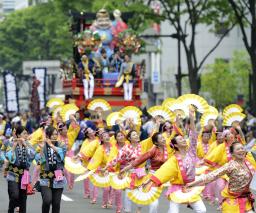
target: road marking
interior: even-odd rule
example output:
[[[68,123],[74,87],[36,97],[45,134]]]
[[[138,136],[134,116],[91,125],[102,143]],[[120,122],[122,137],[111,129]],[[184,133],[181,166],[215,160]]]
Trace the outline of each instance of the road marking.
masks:
[[[62,195],[61,199],[64,201],[70,202],[73,201],[72,199],[63,194]]]

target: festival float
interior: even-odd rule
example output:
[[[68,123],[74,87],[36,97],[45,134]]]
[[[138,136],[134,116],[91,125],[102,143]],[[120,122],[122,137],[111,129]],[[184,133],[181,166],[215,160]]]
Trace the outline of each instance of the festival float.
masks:
[[[129,28],[125,21],[123,21],[121,12],[114,9],[112,21],[108,10],[102,9],[95,14],[91,13],[71,13],[72,17],[73,45],[73,59],[68,62],[64,62],[61,67],[63,79],[63,88],[66,103],[75,103],[78,107],[83,106],[87,106],[89,102],[95,99],[105,99],[113,107],[135,106],[139,107],[143,104],[140,98],[142,91],[143,83],[142,78],[145,71],[144,63],[134,63],[130,57],[141,52],[142,42],[134,30]]]

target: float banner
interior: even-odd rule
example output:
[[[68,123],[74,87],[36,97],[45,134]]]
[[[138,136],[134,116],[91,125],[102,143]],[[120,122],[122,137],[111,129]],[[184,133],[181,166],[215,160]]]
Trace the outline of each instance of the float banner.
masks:
[[[37,89],[38,91],[40,102],[40,109],[43,109],[45,107],[46,101],[46,82],[47,68],[33,68],[33,72],[35,76],[40,82],[40,84]]]
[[[14,74],[13,73],[9,71],[5,71],[3,74],[4,84],[5,98],[6,112],[10,113],[11,112],[19,112],[18,91],[16,82],[16,78]]]

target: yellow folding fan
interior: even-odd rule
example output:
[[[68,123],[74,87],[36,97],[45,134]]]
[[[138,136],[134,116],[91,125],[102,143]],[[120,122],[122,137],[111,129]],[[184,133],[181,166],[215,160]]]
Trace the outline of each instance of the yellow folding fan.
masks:
[[[64,105],[64,101],[63,103],[62,99],[58,98],[52,98],[49,100],[48,101],[46,105],[48,108],[52,109],[58,106],[63,106]]]
[[[167,98],[162,102],[162,106],[167,106],[176,100],[174,99],[176,98]]]
[[[112,175],[110,177],[110,183],[111,187],[117,190],[121,190],[129,187],[130,186],[131,178],[130,179],[129,175],[125,175],[121,180],[118,176],[118,173],[112,173]]]
[[[57,117],[59,112],[60,113],[62,109],[62,106],[58,106],[54,108],[52,115],[53,120],[55,120]]]
[[[201,118],[200,121],[201,128],[202,128],[208,125],[210,120],[214,120],[215,122],[216,118],[217,120],[218,114],[211,113],[207,112],[208,113],[204,113]]]
[[[196,107],[198,112],[203,113],[208,111],[209,107],[209,106],[206,100],[200,96],[199,95],[191,94],[186,94],[181,96],[177,99],[177,100],[181,102],[182,106],[183,104],[186,109],[189,109],[189,106],[192,105]]]
[[[205,187],[203,186],[195,186],[190,188],[186,191],[184,191],[181,189],[174,192],[169,195],[169,199],[176,203],[188,203],[195,202],[198,198]]]
[[[86,172],[86,168],[82,165],[81,161],[77,160],[75,161],[71,158],[69,157],[65,157],[65,169],[71,173],[78,175],[82,174]]]
[[[148,109],[148,112],[152,117],[161,116],[165,119],[164,120],[168,121],[172,121],[172,123],[175,119],[175,114],[166,107],[162,106],[153,106]]]
[[[223,126],[232,126],[233,123],[236,122],[240,123],[246,116],[246,115],[240,112],[235,112],[231,113],[224,117],[223,124]]]
[[[106,119],[107,125],[109,127],[114,126],[116,124],[116,120],[120,119],[120,113],[118,112],[113,112],[109,114]]]
[[[140,205],[150,205],[148,204],[152,203],[159,198],[162,192],[163,188],[161,187],[153,187],[148,191],[146,191],[141,187],[130,191],[129,193],[128,191],[128,198],[133,202]]]
[[[63,121],[65,122],[69,120],[70,116],[70,115],[74,115],[79,109],[75,104],[67,104],[63,106],[60,112],[60,114],[62,118]]]
[[[122,120],[131,119],[133,119],[133,123],[136,125],[141,125],[141,121],[140,117],[142,114],[141,110],[134,106],[128,106],[124,108],[119,111],[120,112],[120,116]]]
[[[239,105],[235,104],[231,104],[227,106],[226,106],[223,111],[223,116],[225,117],[230,114],[236,112],[240,112],[240,114],[243,110]]]
[[[96,99],[92,101],[88,104],[87,108],[90,110],[95,111],[99,110],[102,111],[107,111],[111,110],[111,108],[110,104],[106,101],[102,99]]]
[[[93,174],[89,176],[89,178],[93,185],[95,185],[95,186],[103,188],[111,186],[110,185],[110,174],[104,174],[104,175],[100,173],[93,173]]]
[[[95,171],[96,170],[93,170],[89,171],[82,175],[80,175],[73,181],[78,182],[84,180],[94,173]]]
[[[168,103],[169,104],[165,105],[165,107],[172,111],[176,116],[178,115],[184,119],[186,116],[185,112],[185,108],[183,104],[182,106],[182,103],[176,99],[176,100],[173,101]]]

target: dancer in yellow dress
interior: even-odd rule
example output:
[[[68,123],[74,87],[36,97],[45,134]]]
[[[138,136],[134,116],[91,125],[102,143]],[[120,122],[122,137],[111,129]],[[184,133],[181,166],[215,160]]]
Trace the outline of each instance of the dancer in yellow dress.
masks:
[[[141,142],[139,142],[140,140],[137,131],[133,130],[131,130],[127,135],[127,139],[128,139],[130,143],[123,146],[121,150],[119,150],[117,157],[112,160],[108,163],[104,169],[105,170],[114,166],[120,163],[124,165],[125,166],[127,165],[141,155],[148,151],[153,145],[152,139],[150,138],[147,139]],[[131,181],[130,188],[134,188],[141,185],[146,177],[145,167],[145,163],[144,163],[139,166],[139,167],[135,169],[130,173]],[[129,189],[125,190],[124,206],[124,210],[126,213],[131,212],[131,201],[128,199],[128,195]],[[137,207],[137,212],[139,213],[141,207]]]
[[[208,174],[202,176],[197,180],[193,182],[187,184],[188,187],[204,184],[211,182],[224,175],[226,175],[230,178],[228,184],[222,192],[222,196],[225,198],[222,204],[222,213],[246,213],[253,212],[253,201],[251,193],[249,189],[250,183],[255,172],[255,168],[246,158],[246,152],[243,146],[240,142],[233,142],[229,149],[232,155],[233,159],[218,169]]]
[[[76,157],[81,159],[85,167],[87,167],[89,161],[92,157],[99,146],[100,145],[100,141],[98,137],[97,138],[96,133],[92,128],[88,127],[85,131],[85,134],[86,138],[82,144],[82,145],[78,154]],[[90,181],[88,177],[87,179],[85,179],[83,184],[84,188],[84,198],[87,199],[91,197],[92,198],[91,203],[94,204],[96,203],[98,194],[98,188],[95,186],[91,186],[93,187],[92,192],[92,197],[90,194]]]
[[[112,146],[116,146],[116,149],[119,151],[117,152],[113,152],[113,150],[110,154],[110,159],[113,159],[117,157],[118,153],[126,144],[129,144],[129,142],[126,138],[125,134],[121,131],[117,131],[116,133],[115,131],[114,137],[115,143],[112,142]],[[122,209],[122,190],[113,189],[115,190],[112,191],[114,191],[116,207],[116,213],[121,213]],[[123,163],[125,162],[120,162],[114,167],[107,169],[112,172],[119,172],[121,168],[122,170],[126,164]]]
[[[171,181],[171,186],[166,194],[170,200],[170,204],[168,213],[179,213],[179,205],[182,203],[190,204],[195,212],[202,213],[206,212],[205,206],[200,196],[200,191],[192,195],[190,199],[186,202],[183,200],[176,200],[176,202],[173,201],[173,196],[174,198],[176,192],[182,189],[186,184],[195,180],[195,175],[196,153],[197,139],[198,135],[195,130],[194,109],[191,108],[189,113],[190,117],[190,143],[189,147],[188,144],[184,137],[180,135],[176,136],[171,140],[175,150],[175,154],[155,172],[155,174],[151,176],[150,181],[143,187],[147,188],[151,188],[153,186],[160,186],[166,182]]]
[[[98,170],[95,172],[97,172],[101,175],[105,176],[105,175],[102,169],[105,168],[106,164],[110,161],[112,156],[116,156],[118,152],[118,150],[116,146],[112,145],[111,146],[109,133],[105,131],[100,134],[100,138],[101,144],[96,150],[87,167],[88,170]],[[102,208],[105,208],[112,207],[113,189],[109,186],[107,186],[103,188],[103,197]]]

